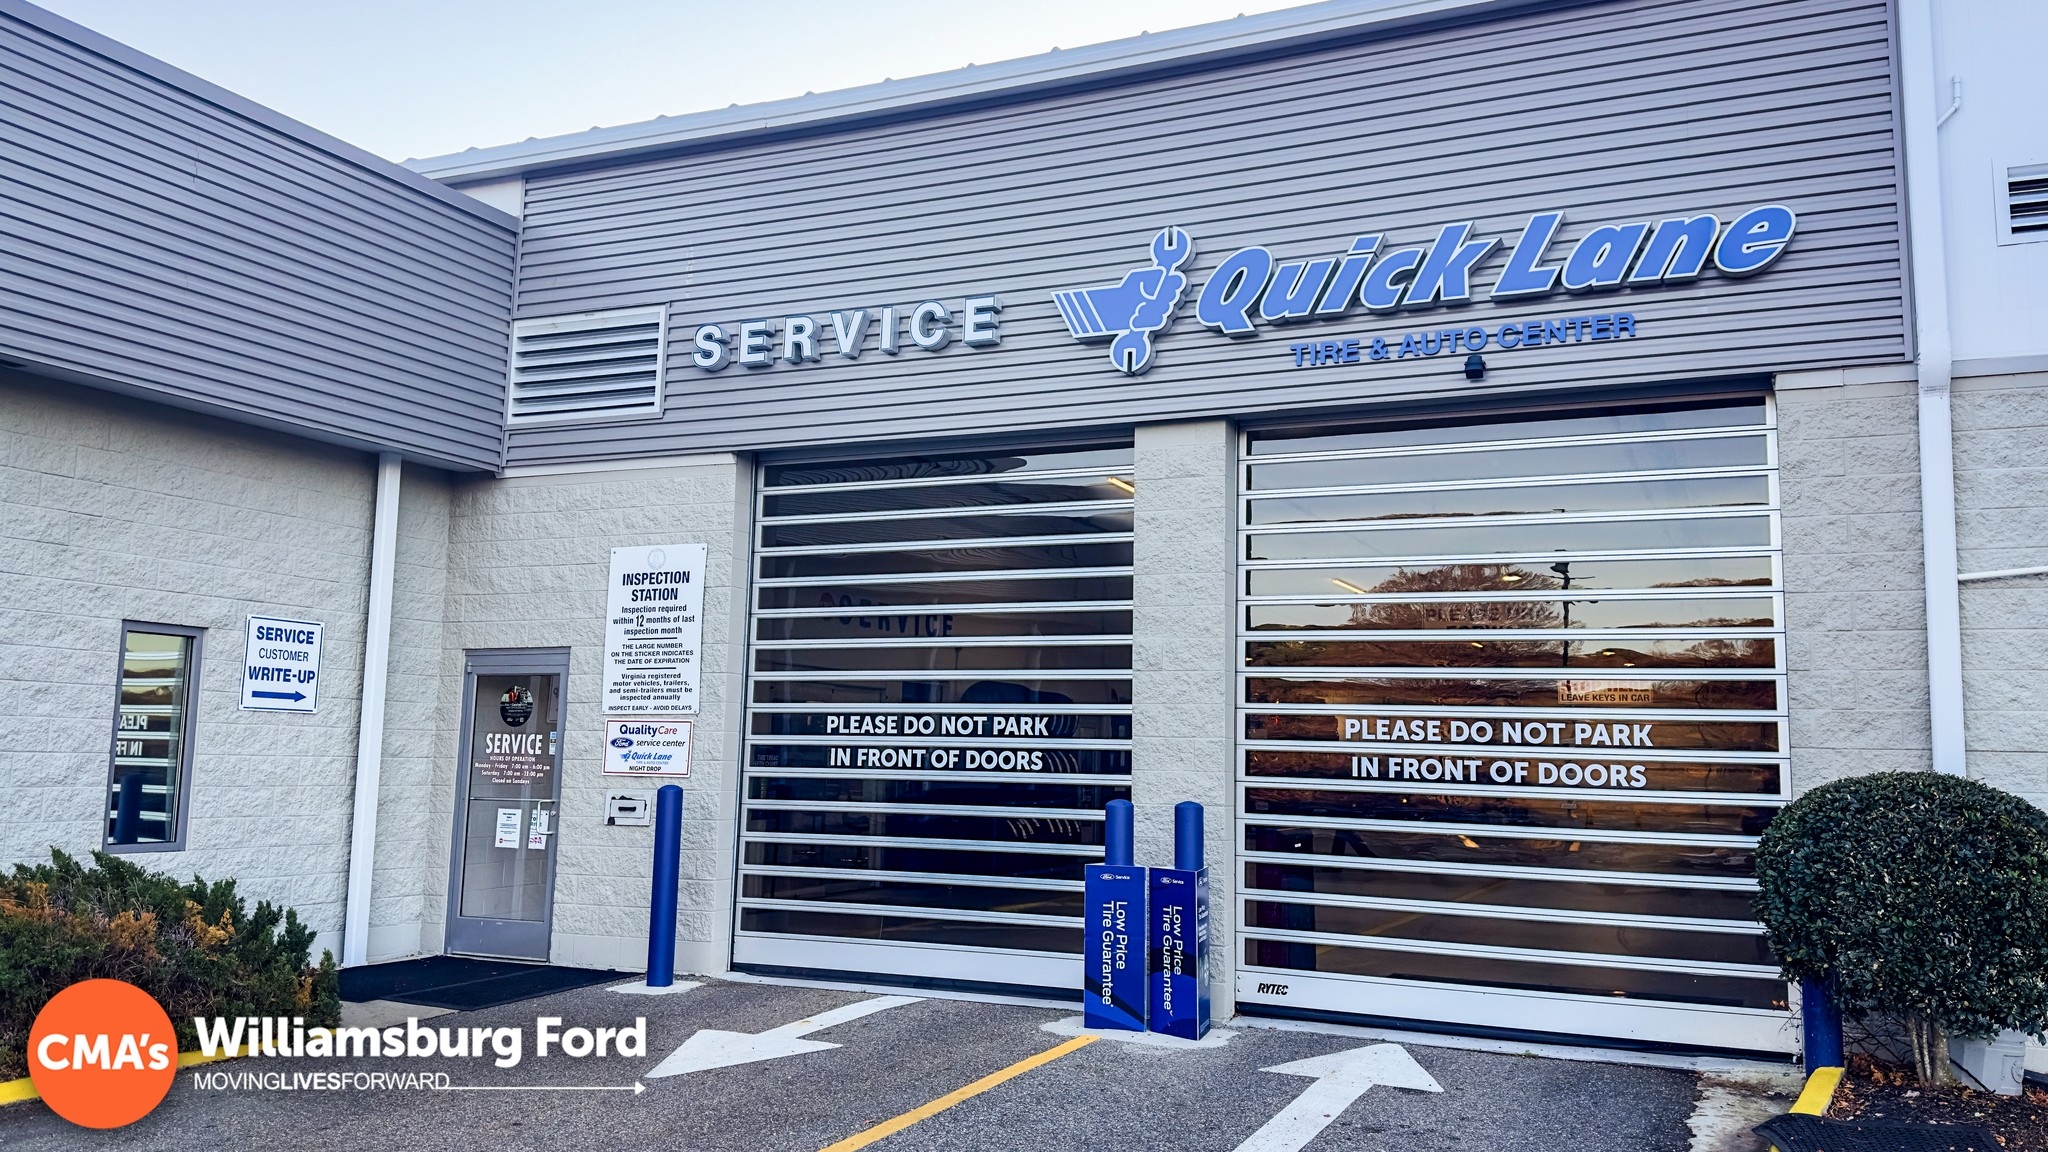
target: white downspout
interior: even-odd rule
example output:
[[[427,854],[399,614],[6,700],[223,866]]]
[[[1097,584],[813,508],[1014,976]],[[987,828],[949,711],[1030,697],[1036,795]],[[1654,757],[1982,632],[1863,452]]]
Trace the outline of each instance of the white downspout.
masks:
[[[1950,398],[1952,365],[1943,230],[1939,139],[1940,112],[1935,106],[1934,20],[1931,0],[1900,0],[1898,8],[1907,206],[1916,335],[1919,452],[1930,704],[1932,766],[1937,772],[1966,775],[1963,688],[1952,423]]]
[[[390,648],[397,527],[402,464],[399,454],[386,452],[379,456],[375,502],[354,797],[341,964],[345,967],[366,964],[367,958],[387,680]]]

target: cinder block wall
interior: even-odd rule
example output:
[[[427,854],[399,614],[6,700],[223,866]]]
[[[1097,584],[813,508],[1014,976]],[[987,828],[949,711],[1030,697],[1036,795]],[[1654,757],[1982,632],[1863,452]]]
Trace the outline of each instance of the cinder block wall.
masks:
[[[143,866],[183,877],[234,878],[248,897],[292,905],[319,934],[315,947],[339,950],[347,861],[375,462],[368,456],[59,383],[0,374],[0,778],[7,782],[6,818],[0,820],[0,864],[45,860],[52,845],[79,856],[102,845],[121,622],[125,619],[205,628],[186,850],[132,855]],[[239,710],[246,618],[253,613],[325,622],[318,712],[309,716]]]
[[[1967,573],[2048,565],[2048,372],[1958,379],[1952,397],[1956,452],[1960,566]],[[1970,775],[2048,809],[2048,575],[1965,583],[1961,592],[1968,758]]]
[[[1172,864],[1172,806],[1185,799],[1205,805],[1205,856],[1210,872],[1213,1013],[1220,1019],[1233,1014],[1236,961],[1235,774],[1235,670],[1234,434],[1226,421],[1141,426],[1136,430],[1133,691],[1133,801],[1137,811],[1136,848],[1139,864]]]
[[[443,763],[455,763],[463,651],[488,648],[570,648],[552,960],[559,964],[639,970],[645,966],[653,829],[605,826],[602,800],[609,785],[601,773],[601,700],[605,597],[611,547],[703,541],[710,546],[705,588],[702,707],[694,732],[692,777],[686,782],[677,967],[694,972],[724,971],[729,951],[739,738],[735,708],[743,686],[742,647],[734,628],[736,598],[744,596],[745,572],[734,566],[746,480],[733,458],[700,458],[684,465],[569,475],[457,482],[451,509],[446,629],[437,724]],[[436,818],[443,853],[452,830],[453,775]],[[446,903],[446,876],[426,904]]]
[[[1781,378],[1777,395],[1791,725],[1792,785],[1795,793],[1843,777],[1887,770],[1921,770],[1930,767],[1923,563],[1921,544],[1915,384],[1904,380],[1858,380],[1853,373],[1811,374],[1835,382],[1815,388],[1811,377]]]

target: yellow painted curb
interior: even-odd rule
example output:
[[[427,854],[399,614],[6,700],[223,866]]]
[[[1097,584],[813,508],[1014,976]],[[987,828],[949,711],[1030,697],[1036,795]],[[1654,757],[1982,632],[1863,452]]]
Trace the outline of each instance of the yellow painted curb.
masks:
[[[1845,1069],[1841,1067],[1823,1067],[1814,1070],[1809,1077],[1799,1097],[1789,1111],[1794,1114],[1823,1116],[1832,1102],[1832,1097],[1845,1073]]]
[[[1810,1075],[1800,1095],[1790,1109],[1790,1113],[1817,1116],[1824,1116],[1832,1101],[1832,1097],[1845,1073],[1844,1067],[1831,1067],[1816,1068]],[[1770,1152],[1780,1152],[1774,1144]]]
[[[0,1083],[0,1106],[31,1100],[40,1098],[31,1078],[23,1078]],[[181,1053],[177,1061],[177,1067],[182,1068],[240,1057],[249,1054],[248,1046],[214,1056],[206,1056],[197,1052]]]

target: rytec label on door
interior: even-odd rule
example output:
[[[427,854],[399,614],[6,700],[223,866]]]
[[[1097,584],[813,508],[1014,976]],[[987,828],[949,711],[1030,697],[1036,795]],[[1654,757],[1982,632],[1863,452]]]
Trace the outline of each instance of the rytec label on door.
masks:
[[[1150,869],[1147,953],[1148,1022],[1151,1031],[1188,1039],[1201,1039],[1210,1027],[1208,931],[1208,870]]]
[[[1147,885],[1145,868],[1091,864],[1085,868],[1084,987],[1084,1023],[1086,1027],[1142,1031],[1146,1029],[1144,964]]]

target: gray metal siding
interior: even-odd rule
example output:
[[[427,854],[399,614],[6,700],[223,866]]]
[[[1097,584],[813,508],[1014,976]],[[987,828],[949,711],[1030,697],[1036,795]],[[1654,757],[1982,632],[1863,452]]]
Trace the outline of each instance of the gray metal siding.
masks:
[[[1305,410],[1373,399],[1585,387],[1907,359],[1890,14],[1883,0],[1621,0],[1538,11],[997,107],[529,179],[516,311],[521,317],[666,302],[673,317],[664,420],[514,430],[507,463],[520,464]],[[1360,311],[1229,341],[1194,322],[1193,295],[1227,253],[1259,243],[1284,260],[1340,255],[1354,235],[1385,231],[1384,250],[1428,242],[1442,225],[1467,219],[1503,241],[1475,281],[1488,287],[1530,213],[1556,209],[1568,214],[1550,259],[1596,224],[1713,211],[1722,218],[1774,201],[1800,213],[1799,235],[1775,266],[1747,281],[1709,274],[1697,284],[1375,315]],[[688,362],[695,325],[979,295],[1003,297],[1002,346],[899,354],[706,374]],[[1104,345],[1074,343],[1049,299],[1051,291],[1117,281],[1166,223],[1188,228],[1198,243],[1187,297],[1148,374],[1130,379],[1110,369]],[[1636,313],[1637,339],[1498,354],[1483,385],[1467,385],[1456,356],[1296,370],[1287,344],[1616,310]]]
[[[126,55],[43,14],[9,4],[0,13],[0,236],[0,357],[184,406],[361,447],[390,449],[452,468],[496,469],[501,456],[507,318],[517,234],[514,220],[460,205],[396,166],[316,146],[312,140],[140,69]]]

